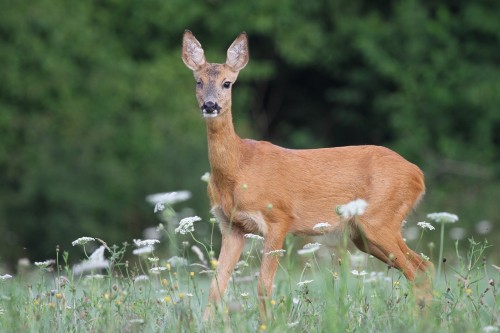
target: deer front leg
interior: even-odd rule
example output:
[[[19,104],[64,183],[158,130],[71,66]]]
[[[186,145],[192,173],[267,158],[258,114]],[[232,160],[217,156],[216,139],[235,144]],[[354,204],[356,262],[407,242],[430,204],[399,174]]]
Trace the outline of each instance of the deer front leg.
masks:
[[[284,240],[286,235],[286,228],[282,225],[274,224],[276,225],[271,224],[265,239],[264,250],[258,282],[259,308],[261,319],[265,322],[268,316],[266,304],[267,299],[272,296],[273,284],[275,275],[279,262],[280,253],[274,252],[282,249]]]
[[[222,240],[221,249],[215,275],[211,283],[208,300],[208,304],[204,314],[203,320],[208,320],[213,314],[213,306],[219,302],[225,291],[229,280],[243,249],[245,242],[243,233],[238,229],[229,227],[222,231]]]

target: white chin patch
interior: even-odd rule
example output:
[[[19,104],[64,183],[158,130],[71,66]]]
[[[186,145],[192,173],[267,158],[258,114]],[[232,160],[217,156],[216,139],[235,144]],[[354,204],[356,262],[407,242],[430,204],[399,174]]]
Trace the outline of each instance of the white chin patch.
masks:
[[[204,118],[213,118],[218,116],[220,112],[216,111],[212,113],[207,113],[204,109],[202,112]]]

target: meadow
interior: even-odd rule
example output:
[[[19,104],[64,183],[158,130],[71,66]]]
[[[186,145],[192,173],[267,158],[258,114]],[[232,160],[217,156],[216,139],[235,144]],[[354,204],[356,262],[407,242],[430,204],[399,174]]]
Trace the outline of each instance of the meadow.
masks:
[[[271,254],[281,256],[273,297],[266,301],[271,316],[264,322],[260,319],[256,289],[256,279],[262,255],[262,236],[248,234],[246,248],[238,264],[223,302],[216,307],[213,321],[201,321],[207,300],[209,283],[217,263],[213,240],[219,232],[216,219],[205,221],[197,217],[182,217],[168,204],[183,197],[182,193],[168,193],[156,202],[155,210],[161,222],[153,231],[154,237],[144,240],[134,239],[119,245],[108,245],[104,239],[90,237],[61,241],[61,246],[55,247],[54,258],[31,264],[27,259],[21,260],[16,275],[0,274],[0,332],[260,332],[498,332],[500,323],[498,284],[500,273],[500,265],[488,259],[495,248],[485,240],[478,241],[471,238],[455,242],[454,256],[443,257],[443,244],[450,241],[441,236],[440,244],[424,244],[422,235],[428,232],[443,232],[447,225],[459,218],[449,213],[428,214],[428,222],[407,221],[406,225],[419,226],[419,237],[409,245],[426,260],[432,260],[437,268],[433,288],[433,299],[422,308],[418,303],[411,286],[400,272],[365,254],[356,251],[348,244],[345,235],[339,235],[335,244],[329,244],[325,238],[302,240],[293,236],[287,237],[284,252]],[[209,223],[211,232],[203,237],[195,233],[196,226],[203,223]],[[69,263],[82,254],[75,266]]]

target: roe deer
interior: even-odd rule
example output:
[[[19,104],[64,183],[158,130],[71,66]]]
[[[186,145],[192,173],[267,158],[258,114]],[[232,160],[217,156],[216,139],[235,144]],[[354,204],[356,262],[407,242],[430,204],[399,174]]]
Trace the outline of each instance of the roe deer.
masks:
[[[401,270],[408,280],[414,280],[418,273],[425,273],[432,265],[407,247],[401,236],[401,225],[404,218],[424,194],[425,188],[422,170],[395,152],[380,146],[352,146],[333,148],[298,150],[286,149],[267,142],[240,138],[234,131],[231,110],[231,89],[240,71],[249,61],[247,34],[241,33],[228,49],[226,62],[222,64],[207,63],[201,45],[191,32],[186,30],[183,37],[182,58],[187,67],[193,71],[196,82],[196,95],[201,113],[206,121],[208,140],[208,152],[211,171],[209,190],[212,212],[218,219],[222,236],[222,244],[215,277],[212,281],[209,294],[209,303],[217,303],[223,294],[244,246],[246,232],[264,235],[264,254],[282,248],[286,234],[318,235],[323,233],[312,228],[317,224],[324,221],[330,225],[328,231],[335,231],[349,225],[349,237],[358,248]],[[257,286],[260,299],[272,295],[273,282],[278,264],[278,256],[263,255]],[[368,205],[364,214],[356,218],[356,223],[343,219],[334,212],[336,206],[345,204],[357,198],[366,200]],[[429,284],[429,274],[422,274],[425,285]],[[205,319],[211,316],[211,309],[205,311]],[[261,301],[261,310],[265,311],[265,303]]]

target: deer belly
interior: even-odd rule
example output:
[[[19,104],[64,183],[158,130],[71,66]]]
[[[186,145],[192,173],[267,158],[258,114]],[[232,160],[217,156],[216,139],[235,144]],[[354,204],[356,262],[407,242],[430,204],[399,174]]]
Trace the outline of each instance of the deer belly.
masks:
[[[225,213],[220,206],[214,206],[211,211],[212,213],[217,219],[223,228],[232,227],[237,227],[242,229],[246,233],[250,233],[266,235],[268,227],[263,215],[260,211],[236,211],[230,217]]]

